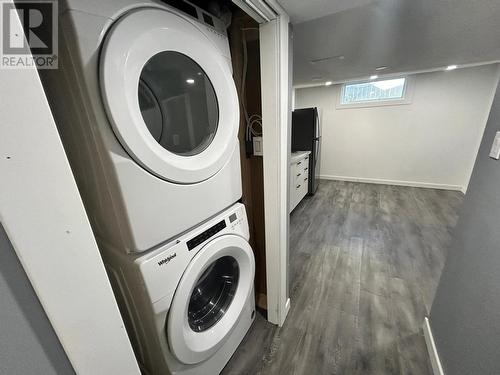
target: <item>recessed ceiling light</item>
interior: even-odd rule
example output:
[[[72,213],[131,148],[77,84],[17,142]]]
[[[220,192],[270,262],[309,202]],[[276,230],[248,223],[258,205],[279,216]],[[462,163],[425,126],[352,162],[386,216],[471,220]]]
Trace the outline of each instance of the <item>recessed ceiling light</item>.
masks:
[[[191,78],[187,79],[186,78],[186,83],[190,84],[194,84],[195,82],[195,80]]]
[[[331,81],[326,81],[325,84],[325,86],[329,86],[333,84],[333,82]]]
[[[456,65],[451,65],[447,66],[445,70],[448,71],[454,70],[458,68],[458,66]]]
[[[377,71],[380,71],[385,70],[389,68],[388,66],[380,66],[374,69]]]
[[[378,75],[371,75],[370,78],[370,80],[374,80],[378,78]]]

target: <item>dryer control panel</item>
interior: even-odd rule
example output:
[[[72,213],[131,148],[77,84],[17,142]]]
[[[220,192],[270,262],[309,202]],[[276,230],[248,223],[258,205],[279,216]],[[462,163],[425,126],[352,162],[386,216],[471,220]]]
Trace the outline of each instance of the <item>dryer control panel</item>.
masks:
[[[161,2],[166,4],[177,9],[187,15],[195,19],[202,24],[204,24],[210,31],[214,32],[223,37],[227,39],[226,26],[221,20],[200,7],[195,5],[188,1],[184,0],[160,0]]]

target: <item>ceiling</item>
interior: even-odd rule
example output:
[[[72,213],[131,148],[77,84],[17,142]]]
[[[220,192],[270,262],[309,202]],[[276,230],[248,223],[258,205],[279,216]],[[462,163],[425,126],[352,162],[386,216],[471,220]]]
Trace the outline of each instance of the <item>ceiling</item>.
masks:
[[[378,74],[387,74],[431,70],[454,64],[473,64],[500,60],[500,0],[293,0],[278,0],[288,13],[294,25],[294,86],[317,84],[327,81],[336,82],[367,77],[375,73],[377,67],[388,66]]]
[[[337,13],[346,10],[369,4],[375,0],[297,0],[279,0],[278,2],[283,6],[289,16],[290,16],[291,22],[295,24],[318,18],[327,15]]]

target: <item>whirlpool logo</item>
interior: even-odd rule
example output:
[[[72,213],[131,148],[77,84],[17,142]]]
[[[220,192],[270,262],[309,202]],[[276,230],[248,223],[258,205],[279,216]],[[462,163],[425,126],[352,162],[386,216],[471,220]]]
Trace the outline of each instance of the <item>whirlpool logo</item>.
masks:
[[[174,253],[159,261],[158,262],[158,266],[162,266],[168,263],[174,258],[176,257],[176,253]]]

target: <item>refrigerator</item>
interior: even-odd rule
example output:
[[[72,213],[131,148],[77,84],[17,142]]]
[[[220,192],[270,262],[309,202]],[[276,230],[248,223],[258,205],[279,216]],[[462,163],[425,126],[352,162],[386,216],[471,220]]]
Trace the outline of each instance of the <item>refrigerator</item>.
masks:
[[[295,109],[292,114],[292,152],[299,151],[311,151],[309,162],[309,179],[308,194],[313,195],[316,191],[319,185],[321,145],[321,130],[320,121],[318,113],[318,109],[315,106],[314,108]]]

